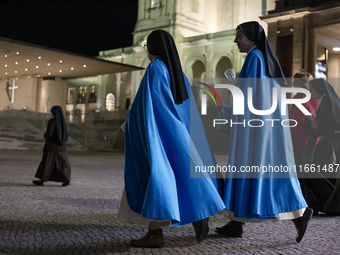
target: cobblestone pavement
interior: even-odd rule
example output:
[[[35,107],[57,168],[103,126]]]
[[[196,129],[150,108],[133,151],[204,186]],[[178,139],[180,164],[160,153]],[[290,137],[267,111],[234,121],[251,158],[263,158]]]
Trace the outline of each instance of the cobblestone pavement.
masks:
[[[123,175],[124,155],[120,154],[71,152],[69,156],[72,167],[72,177],[71,186],[61,187],[59,183],[48,182],[42,187],[32,185],[33,176],[41,158],[41,153],[36,151],[0,151],[0,255],[9,254],[147,254],[340,254],[340,217],[327,217],[323,216],[313,217],[303,241],[298,245],[295,241],[295,229],[292,221],[253,223],[249,223],[244,226],[244,238],[223,238],[214,234],[214,228],[223,225],[226,221],[224,217],[219,214],[210,218],[210,234],[200,245],[196,243],[192,225],[167,227],[163,230],[166,240],[166,247],[161,249],[143,249],[130,247],[129,239],[142,237],[146,232],[146,228],[142,226],[127,224],[116,219],[123,187]]]

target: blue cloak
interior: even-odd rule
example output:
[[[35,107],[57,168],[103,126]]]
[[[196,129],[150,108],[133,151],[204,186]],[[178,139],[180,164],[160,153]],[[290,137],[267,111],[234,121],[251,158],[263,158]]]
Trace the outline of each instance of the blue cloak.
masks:
[[[245,119],[245,126],[238,124],[232,126],[231,131],[231,140],[229,158],[229,166],[235,166],[238,172],[228,174],[225,182],[225,186],[223,198],[227,210],[234,212],[234,217],[252,220],[261,220],[265,219],[276,218],[278,213],[286,212],[308,207],[302,194],[299,182],[294,171],[294,158],[290,132],[290,128],[282,126],[281,122],[288,117],[281,115],[281,87],[274,79],[270,79],[266,74],[265,62],[261,51],[256,48],[248,54],[246,58],[238,80],[237,85],[242,91],[244,95],[244,107],[245,111],[244,115],[222,116],[229,121],[232,117],[233,122],[243,122]],[[277,88],[278,94],[278,104],[276,109],[271,115],[256,115],[250,112],[247,105],[248,95],[248,87],[252,87],[253,91],[253,105],[255,109],[262,110],[266,110],[271,108],[273,95],[272,88]],[[241,167],[252,166],[283,166],[290,167],[290,172],[282,172],[263,175],[260,173],[250,173],[240,172]],[[264,124],[262,127],[248,127],[248,121],[252,119],[262,120]],[[261,122],[257,121],[250,124],[260,126]],[[273,119],[280,120],[273,123],[267,119]],[[261,79],[242,79],[244,78],[263,78]],[[287,120],[284,124],[289,127],[289,123]],[[229,111],[220,111],[225,113]]]
[[[170,88],[170,80],[167,68],[159,56],[147,68],[132,106],[125,127],[125,171],[124,176],[127,199],[130,209],[144,217],[159,220],[170,219],[174,225],[181,225],[191,223],[203,219],[223,210],[225,206],[217,189],[216,179],[190,178],[190,162],[202,162],[209,165],[213,165],[213,160],[196,105],[189,107],[194,99],[187,78],[185,78],[189,99],[180,104],[175,104]],[[190,137],[190,115],[198,121],[193,135],[199,139]],[[192,158],[190,154],[190,146],[197,147],[197,152]]]

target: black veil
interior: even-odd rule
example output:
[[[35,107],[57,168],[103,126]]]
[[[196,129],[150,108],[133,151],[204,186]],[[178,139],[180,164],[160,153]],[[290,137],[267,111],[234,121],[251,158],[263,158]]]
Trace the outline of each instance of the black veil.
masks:
[[[176,104],[182,104],[188,97],[182,69],[179,57],[176,46],[171,35],[167,32],[163,30],[155,30],[148,36],[147,41],[147,48],[150,54],[161,57],[162,61],[164,62],[168,69],[170,77],[170,84],[171,90],[174,100]]]
[[[326,81],[323,79],[315,79],[311,81],[310,80],[310,84],[318,93],[326,95],[325,96],[324,98],[323,98],[321,103],[325,103],[330,105],[331,111],[332,112],[327,112],[323,114],[329,114],[333,117],[332,118],[337,125],[340,125],[340,100],[338,96],[331,85]]]
[[[55,116],[56,126],[58,140],[60,141],[61,145],[65,143],[68,139],[67,125],[66,124],[63,114],[62,108],[59,106],[53,106],[51,109],[51,113]]]
[[[259,23],[255,21],[247,22],[238,25],[237,29],[240,29],[246,36],[249,40],[255,43],[260,51],[262,52],[264,59],[266,67],[266,74],[273,78],[278,79],[279,84],[282,86],[287,86],[288,84],[285,78],[278,60],[276,55],[273,50],[266,38],[266,36],[263,27]]]

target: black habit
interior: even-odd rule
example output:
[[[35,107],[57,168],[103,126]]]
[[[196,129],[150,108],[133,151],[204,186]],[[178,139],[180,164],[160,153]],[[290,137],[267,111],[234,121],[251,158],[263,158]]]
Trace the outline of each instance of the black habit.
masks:
[[[36,173],[35,177],[39,178],[42,182],[51,181],[61,182],[70,181],[71,175],[71,168],[66,152],[66,146],[65,144],[68,138],[66,122],[65,122],[61,107],[57,106],[53,106],[51,111],[54,117],[48,121],[47,130],[44,135],[45,141],[43,152],[43,156]]]
[[[317,127],[316,132],[310,140],[305,152],[308,159],[308,150],[313,153],[311,162],[303,162],[306,163],[312,163],[323,166],[335,163],[340,165],[340,100],[331,85],[326,81],[322,79],[315,79],[310,82],[310,85],[319,93],[324,95],[317,109],[315,121],[317,122]],[[336,178],[326,178],[320,175],[320,178],[312,178],[303,180],[302,190],[309,206],[311,206],[314,210],[328,213],[329,214],[340,214],[340,168],[338,166]],[[319,141],[317,141],[317,137],[319,137]],[[333,169],[336,169],[336,164]]]

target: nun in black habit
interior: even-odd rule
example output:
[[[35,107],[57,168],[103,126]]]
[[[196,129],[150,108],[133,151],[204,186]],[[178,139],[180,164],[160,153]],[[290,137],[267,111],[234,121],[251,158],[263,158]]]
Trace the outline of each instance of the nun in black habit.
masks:
[[[47,126],[47,130],[44,135],[45,141],[45,145],[43,149],[43,157],[36,172],[35,177],[40,179],[33,181],[34,185],[43,186],[45,181],[49,181],[62,182],[62,186],[66,186],[70,184],[71,172],[71,168],[66,152],[66,146],[65,144],[68,138],[67,126],[63,114],[62,108],[59,106],[55,106],[51,108],[51,112],[53,116],[53,118],[49,120]]]
[[[335,165],[332,167],[333,171],[327,171],[333,163],[340,164],[340,100],[333,88],[328,82],[322,79],[315,79],[310,82],[312,97],[320,102],[316,112],[316,116],[314,120],[311,124],[319,138],[319,142],[315,146],[314,152],[312,156],[312,163],[316,166],[320,166],[322,170],[318,174],[321,178],[310,178],[308,181],[308,186],[303,189],[304,195],[308,204],[316,211],[324,212],[328,214],[340,214],[340,169]]]

